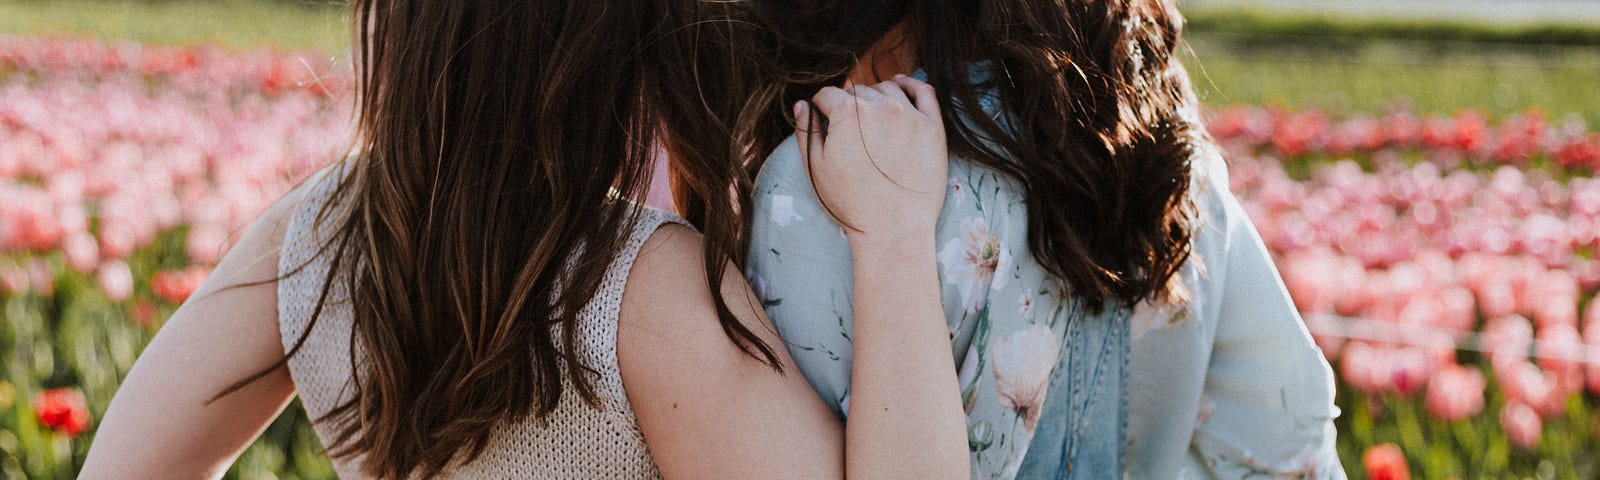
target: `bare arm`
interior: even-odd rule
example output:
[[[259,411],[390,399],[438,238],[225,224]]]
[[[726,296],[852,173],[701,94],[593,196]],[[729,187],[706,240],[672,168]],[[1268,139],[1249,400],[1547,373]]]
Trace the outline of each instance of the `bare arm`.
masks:
[[[704,276],[703,242],[699,234],[683,226],[663,225],[644,246],[629,275],[618,327],[618,358],[625,390],[656,463],[666,478],[774,478],[823,479],[843,477],[843,427],[800,375],[742,277],[730,266],[724,273],[722,294],[735,315],[777,353],[787,371],[784,375],[739,350],[721,329]]]
[[[119,388],[96,435],[80,478],[153,479],[180,478],[219,478],[238,455],[268,426],[295,394],[290,374],[282,368],[238,391],[208,404],[207,400],[226,387],[274,363],[283,355],[277,323],[276,282],[233,288],[226,287],[272,279],[278,275],[278,252],[285,226],[302,189],[295,189],[262,215],[189,300],[179,307],[143,352]]]
[[[664,226],[648,241],[630,273],[618,331],[618,356],[626,391],[655,461],[667,478],[968,478],[964,421],[939,297],[933,231],[940,204],[934,203],[932,212],[893,211],[919,228],[903,228],[900,220],[868,229],[873,234],[851,236],[856,253],[856,364],[852,382],[854,406],[848,427],[841,425],[798,372],[785,349],[774,348],[787,372],[780,374],[739,350],[721,331],[701,270],[703,245],[697,234],[680,226]],[[864,221],[876,222],[881,208],[904,207],[904,189],[877,198],[860,197],[877,186],[856,184],[841,171],[819,164],[824,186],[845,187],[829,196]],[[724,273],[724,296],[737,317],[771,346],[781,341],[738,272],[730,266]],[[880,127],[905,124],[909,118],[880,118],[877,110],[863,109],[862,118],[872,121],[875,136],[919,137],[919,141],[937,140],[938,156],[911,155],[921,159],[938,159],[936,195],[942,203],[945,180],[942,128],[936,137],[925,130],[884,131]],[[855,113],[835,110],[834,125],[853,125]],[[829,157],[841,163],[861,161],[859,145],[853,152]],[[839,142],[836,147],[849,152],[849,142]]]
[[[850,415],[846,433],[846,471],[853,476],[877,478],[970,478],[965,422],[941,299],[936,260],[935,226],[942,210],[948,178],[947,151],[939,107],[932,86],[900,75],[894,81],[849,90],[825,89],[814,98],[817,112],[830,118],[829,132],[803,131],[803,156],[815,176],[818,198],[844,227],[852,248],[854,279],[854,342]],[[814,126],[813,113],[803,105],[797,111],[800,123]]]

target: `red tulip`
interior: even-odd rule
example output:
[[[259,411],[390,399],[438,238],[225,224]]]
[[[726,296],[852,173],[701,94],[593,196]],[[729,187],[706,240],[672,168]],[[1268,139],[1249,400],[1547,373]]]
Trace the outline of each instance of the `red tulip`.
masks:
[[[130,319],[142,327],[149,328],[155,323],[157,312],[155,304],[147,299],[140,299],[133,302],[130,308]]]
[[[1409,468],[1402,452],[1396,444],[1388,443],[1369,447],[1361,458],[1369,480],[1410,480]]]
[[[82,393],[74,388],[57,388],[40,392],[33,400],[33,406],[38,422],[45,427],[70,437],[75,437],[90,426],[91,420],[86,401]]]
[[[183,270],[158,272],[151,280],[151,290],[159,298],[171,304],[181,304],[199,288],[210,272],[205,267],[193,266]]]
[[[1552,156],[1560,165],[1571,168],[1600,169],[1600,135],[1590,134],[1582,138],[1569,141],[1558,148]]]
[[[1474,110],[1462,110],[1455,116],[1453,138],[1454,145],[1464,151],[1475,151],[1486,145],[1486,140],[1489,134],[1489,128],[1486,119],[1482,114]]]

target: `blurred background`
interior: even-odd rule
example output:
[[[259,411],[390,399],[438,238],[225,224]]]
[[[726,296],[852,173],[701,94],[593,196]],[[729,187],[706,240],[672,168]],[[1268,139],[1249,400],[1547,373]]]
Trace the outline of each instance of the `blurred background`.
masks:
[[[1189,0],[1179,2],[1189,19],[1183,59],[1207,107],[1208,128],[1227,152],[1232,184],[1272,252],[1299,307],[1339,377],[1340,451],[1352,478],[1600,478],[1600,262],[1600,133],[1600,0]],[[72,478],[88,449],[97,420],[139,351],[254,217],[289,187],[334,156],[344,142],[351,87],[344,5],[303,0],[0,0],[0,451],[0,478]],[[229,478],[332,478],[300,407],[292,406],[229,472]],[[1296,465],[1268,465],[1262,475],[1296,479]]]

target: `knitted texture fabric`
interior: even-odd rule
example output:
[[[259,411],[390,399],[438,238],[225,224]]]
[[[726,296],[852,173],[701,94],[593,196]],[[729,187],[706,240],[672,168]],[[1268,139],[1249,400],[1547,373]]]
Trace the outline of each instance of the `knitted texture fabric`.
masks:
[[[570,378],[562,378],[563,390],[557,406],[547,417],[497,425],[482,455],[470,463],[454,465],[444,473],[443,478],[537,478],[648,479],[660,478],[623,389],[616,352],[617,322],[627,276],[642,245],[659,226],[667,222],[686,224],[682,219],[662,211],[640,206],[638,219],[618,257],[613,260],[600,287],[578,316],[578,358],[595,373],[589,377],[600,408],[583,403]],[[316,223],[317,210],[330,201],[336,184],[331,174],[312,179],[304,198],[292,214],[280,255],[278,298],[280,334],[287,352],[310,326],[312,330],[288,364],[295,386],[320,440],[327,446],[335,436],[339,426],[324,416],[353,395],[353,361],[360,362],[364,354],[358,347],[352,354],[352,313],[345,281],[335,281],[317,321],[311,320],[332,263],[331,250],[318,254],[328,236]],[[360,457],[332,458],[337,473],[344,479],[366,478],[359,469]],[[341,276],[351,269],[341,268]]]

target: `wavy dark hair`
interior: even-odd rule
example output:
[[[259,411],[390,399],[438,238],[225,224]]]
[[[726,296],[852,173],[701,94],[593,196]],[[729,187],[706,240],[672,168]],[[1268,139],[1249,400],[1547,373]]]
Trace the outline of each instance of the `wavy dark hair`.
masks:
[[[362,455],[364,472],[379,478],[430,477],[457,462],[470,462],[484,450],[493,424],[549,414],[562,396],[564,376],[585,402],[597,404],[587,368],[577,356],[577,316],[599,287],[637,217],[626,199],[643,198],[658,147],[667,149],[680,210],[707,238],[706,272],[711,292],[719,291],[725,264],[734,258],[741,223],[727,189],[744,176],[736,160],[744,155],[727,121],[748,96],[732,61],[734,41],[726,3],[676,0],[354,0],[357,140],[330,201],[316,215],[328,233],[318,255],[331,255],[331,266],[311,322],[322,316],[335,282],[346,282],[354,324],[351,359],[356,365],[352,398],[318,420],[338,425],[330,456]],[[724,332],[745,352],[781,370],[774,352],[733,316],[720,296],[714,295]],[[307,340],[304,334],[277,364],[222,391],[224,396],[285,365]]]
[[[1171,0],[749,0],[751,22],[768,31],[761,48],[772,83],[756,92],[737,129],[751,145],[747,173],[758,171],[764,158],[793,131],[788,105],[807,99],[821,86],[841,84],[868,49],[899,26],[915,46],[917,60],[938,92],[952,153],[998,170],[1019,181],[1028,208],[1030,249],[1039,262],[1096,311],[1113,301],[1127,305],[1181,294],[1171,280],[1189,256],[1192,206],[1188,199],[1192,158],[1206,136],[1186,110],[1196,107],[1184,69],[1174,57],[1183,20]],[[979,95],[990,90],[998,96],[1007,125],[980,113]],[[969,68],[986,61],[991,69],[989,79],[975,84]]]

